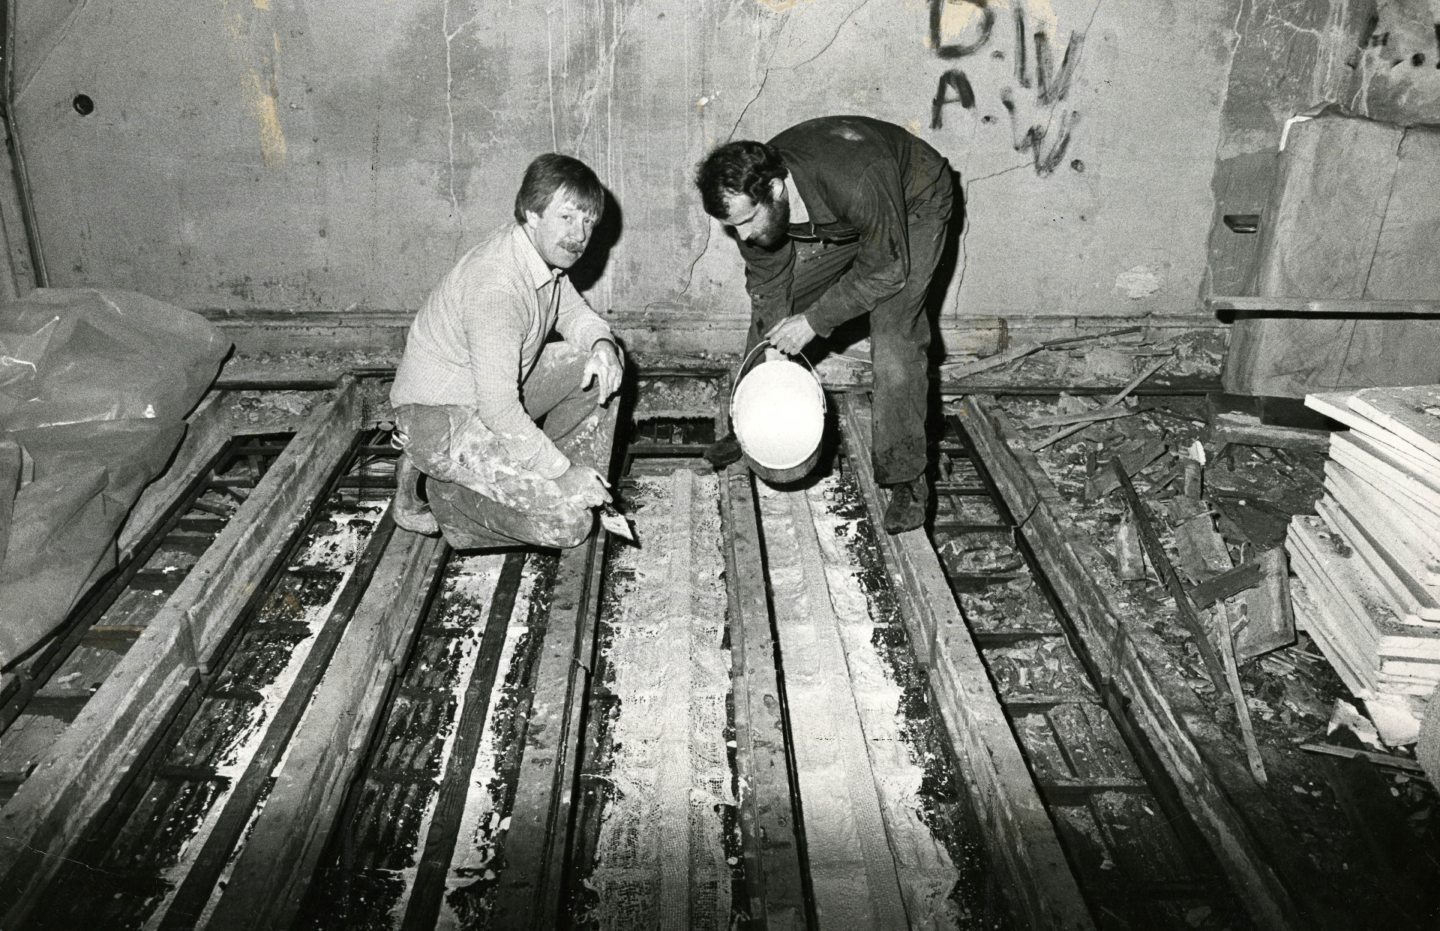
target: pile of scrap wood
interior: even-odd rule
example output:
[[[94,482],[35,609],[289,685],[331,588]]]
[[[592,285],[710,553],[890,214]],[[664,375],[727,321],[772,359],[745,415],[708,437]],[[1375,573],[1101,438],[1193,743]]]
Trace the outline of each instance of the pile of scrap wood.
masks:
[[[1394,746],[1415,741],[1428,699],[1440,678],[1440,384],[1311,394],[1305,404],[1350,428],[1332,434],[1323,495],[1313,515],[1297,515],[1290,525],[1286,544],[1298,582],[1291,587],[1296,623],[1310,633],[1352,692],[1365,701],[1382,739]]]

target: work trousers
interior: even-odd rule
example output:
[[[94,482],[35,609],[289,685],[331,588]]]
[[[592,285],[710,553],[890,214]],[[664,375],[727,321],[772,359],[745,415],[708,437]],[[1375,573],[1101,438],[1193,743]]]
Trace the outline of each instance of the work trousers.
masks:
[[[929,350],[932,328],[926,309],[928,292],[944,246],[945,236],[952,212],[952,197],[948,191],[940,191],[908,217],[909,273],[902,289],[876,306],[869,315],[873,383],[872,460],[877,482],[887,485],[911,481],[924,473],[927,462],[926,434],[929,387]],[[836,244],[823,242],[796,242],[796,261],[792,294],[792,314],[804,313],[851,265],[859,249],[858,243]],[[752,326],[751,346],[758,342],[759,335]]]
[[[566,548],[578,545],[590,536],[595,521],[592,509],[562,495],[556,482],[515,463],[498,437],[485,425],[471,406],[409,404],[395,407],[396,424],[405,452],[427,478],[428,500],[444,537],[455,549],[523,545]],[[601,407],[595,386],[583,389],[580,384],[590,354],[566,342],[548,342],[520,391],[525,411],[538,422],[543,416],[542,430],[572,462],[590,466],[605,476],[609,463],[598,461],[614,431],[616,404]]]

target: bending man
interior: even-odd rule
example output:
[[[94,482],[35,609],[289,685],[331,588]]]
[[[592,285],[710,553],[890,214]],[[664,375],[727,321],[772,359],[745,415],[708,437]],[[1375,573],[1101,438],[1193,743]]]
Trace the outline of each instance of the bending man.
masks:
[[[614,407],[605,405],[622,384],[622,356],[608,326],[586,303],[563,273],[583,255],[604,204],[604,189],[590,168],[568,156],[547,153],[530,163],[515,199],[514,219],[466,254],[430,294],[412,324],[390,396],[395,412],[397,441],[403,449],[397,468],[396,523],[409,530],[442,534],[456,549],[524,544],[569,548],[584,541],[593,529],[593,508],[611,500],[597,454],[614,428]],[[428,503],[420,497],[419,472],[427,476]],[[547,342],[553,330],[564,339]]]
[[[928,507],[926,424],[928,410],[930,325],[925,302],[952,214],[953,175],[943,156],[900,127],[865,117],[837,116],[808,120],[782,132],[769,142],[735,141],[719,146],[702,161],[695,177],[706,211],[733,231],[744,259],[753,315],[746,353],[764,338],[784,354],[798,354],[817,336],[828,336],[841,324],[868,313],[874,378],[873,459],[877,481],[893,489],[883,524],[891,534],[922,526]],[[740,458],[739,445],[731,435],[712,446],[706,456],[719,467]]]

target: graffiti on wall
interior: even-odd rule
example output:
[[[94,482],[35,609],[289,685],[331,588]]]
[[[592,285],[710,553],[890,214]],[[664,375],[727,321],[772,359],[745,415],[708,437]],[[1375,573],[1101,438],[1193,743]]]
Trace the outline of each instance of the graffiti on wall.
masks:
[[[965,59],[985,53],[999,60],[1010,54],[1011,80],[998,89],[998,100],[1005,109],[1015,151],[1029,153],[1037,174],[1048,175],[1063,161],[1080,116],[1066,102],[1081,59],[1085,38],[1083,32],[1071,32],[1057,65],[1050,34],[1028,14],[1023,0],[1012,0],[1014,6],[1006,11],[1014,22],[1011,31],[1000,26],[999,0],[929,0],[929,43],[937,58],[953,63],[939,78],[931,106],[931,129],[944,129],[947,108],[958,104],[963,111],[974,111],[978,105],[976,91],[965,69],[959,66]],[[946,15],[954,16],[958,7],[964,27],[947,37]]]

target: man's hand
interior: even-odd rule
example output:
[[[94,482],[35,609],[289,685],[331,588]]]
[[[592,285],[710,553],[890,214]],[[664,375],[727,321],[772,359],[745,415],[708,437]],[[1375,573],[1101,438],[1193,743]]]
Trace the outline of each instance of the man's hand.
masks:
[[[572,462],[568,470],[555,480],[563,496],[589,507],[597,507],[611,501],[608,484],[602,476],[591,467]]]
[[[617,345],[606,338],[595,344],[583,372],[581,385],[582,389],[588,387],[593,381],[597,381],[601,405],[605,404],[619,390],[623,375],[623,365]]]
[[[798,355],[809,342],[815,338],[817,334],[803,314],[797,314],[784,319],[767,333],[766,337],[777,350],[788,355]]]

